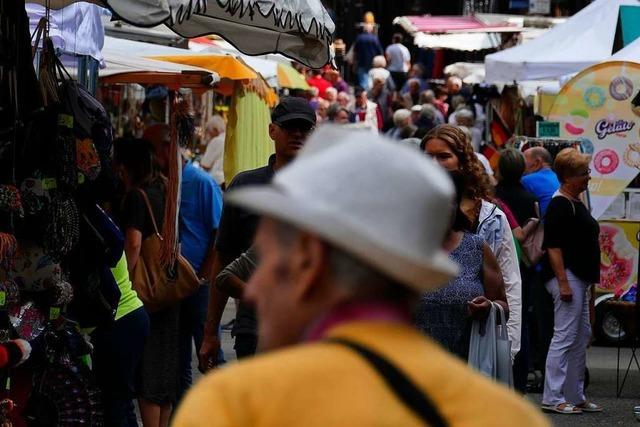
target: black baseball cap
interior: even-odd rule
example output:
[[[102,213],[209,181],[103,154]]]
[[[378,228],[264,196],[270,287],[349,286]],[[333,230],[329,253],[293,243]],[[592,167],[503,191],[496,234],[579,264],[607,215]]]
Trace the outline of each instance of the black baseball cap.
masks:
[[[309,102],[305,99],[297,97],[283,97],[278,105],[274,109],[271,115],[272,122],[278,125],[282,125],[286,122],[294,120],[299,121],[305,121],[309,123],[314,127],[316,123],[316,114],[309,104]]]

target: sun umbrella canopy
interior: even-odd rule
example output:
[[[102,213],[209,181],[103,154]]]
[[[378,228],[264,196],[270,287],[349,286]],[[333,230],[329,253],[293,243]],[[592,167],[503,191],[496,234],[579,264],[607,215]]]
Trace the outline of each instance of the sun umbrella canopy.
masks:
[[[310,88],[303,75],[290,65],[282,63],[279,63],[277,67],[277,74],[279,86],[283,88],[308,90]]]
[[[271,53],[280,53],[313,68],[319,68],[333,60],[331,45],[335,25],[320,0],[167,0],[159,1],[137,0],[91,0],[91,2],[104,4],[114,11],[122,19],[132,24],[147,27],[164,23],[181,36],[189,38],[210,34],[218,34],[231,43],[244,53],[251,55]],[[78,0],[53,0],[52,7],[62,7]],[[45,0],[31,0],[44,5]]]
[[[189,55],[154,56],[153,59],[192,66],[202,68],[216,72],[222,78],[226,78],[232,80],[251,80],[258,77],[257,73],[245,64],[232,56],[226,55],[195,54]]]

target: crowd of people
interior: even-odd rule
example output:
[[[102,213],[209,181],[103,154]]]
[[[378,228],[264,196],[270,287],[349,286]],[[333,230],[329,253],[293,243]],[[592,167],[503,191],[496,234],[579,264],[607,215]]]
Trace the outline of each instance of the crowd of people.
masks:
[[[307,81],[312,90],[304,93],[317,113],[317,124],[328,123],[349,124],[353,127],[368,129],[374,132],[381,132],[393,139],[422,138],[433,127],[446,123],[464,126],[472,136],[474,147],[478,150],[483,141],[485,118],[483,110],[474,98],[472,89],[464,84],[458,76],[450,76],[442,83],[437,84],[429,81],[424,65],[420,63],[412,63],[412,59],[401,34],[395,34],[390,45],[384,50],[370,25],[365,25],[364,30],[354,42],[351,62],[356,79],[353,88],[344,80],[339,71],[329,66],[319,70],[309,70],[301,67],[301,71],[307,74]]]
[[[272,111],[268,132],[275,149],[263,168],[242,172],[226,183],[223,171],[225,121],[214,115],[204,128],[208,143],[199,161],[183,158],[179,216],[181,252],[205,283],[197,293],[161,311],[147,312],[133,291],[127,273],[135,269],[143,242],[163,227],[169,160],[169,127],[158,123],[147,128],[142,139],[125,138],[115,143],[115,165],[124,186],[113,213],[125,235],[125,252],[115,276],[124,296],[114,329],[97,340],[97,349],[116,346],[127,351],[105,353],[97,367],[105,398],[106,417],[117,425],[136,425],[130,397],[137,397],[144,426],[167,426],[178,403],[183,402],[175,420],[177,426],[196,426],[205,418],[216,425],[365,424],[366,419],[413,426],[416,415],[430,422],[445,419],[453,426],[491,416],[481,408],[499,399],[503,409],[500,425],[546,425],[528,405],[463,367],[468,357],[472,321],[485,319],[494,306],[506,313],[515,390],[525,394],[529,371],[536,366],[545,373],[543,409],[565,415],[603,410],[584,395],[585,356],[590,334],[589,313],[590,287],[599,280],[598,225],[579,198],[589,180],[588,158],[573,149],[562,150],[554,160],[545,148],[503,149],[495,172],[479,151],[484,142],[485,115],[459,76],[449,76],[441,86],[426,81],[421,64],[413,64],[399,34],[384,51],[368,26],[354,44],[353,62],[359,86],[351,87],[334,68],[308,71],[309,92],[283,97]],[[254,360],[213,374],[187,394],[192,382],[192,349],[196,348],[202,373],[225,364],[220,335],[223,314],[230,297],[238,302],[232,329],[235,358]],[[362,387],[373,375],[354,354],[375,366],[386,365],[381,375],[401,375],[415,396],[368,411],[370,399],[387,399],[380,387]],[[540,262],[530,262],[523,247],[542,228],[546,253]],[[319,136],[328,123],[350,143],[330,142]],[[314,343],[301,349],[253,358],[258,353],[304,343]],[[408,402],[415,398],[436,404],[425,414]],[[414,328],[438,342],[447,354],[414,332]],[[297,155],[310,137],[309,156]],[[454,410],[462,400],[467,410]]]

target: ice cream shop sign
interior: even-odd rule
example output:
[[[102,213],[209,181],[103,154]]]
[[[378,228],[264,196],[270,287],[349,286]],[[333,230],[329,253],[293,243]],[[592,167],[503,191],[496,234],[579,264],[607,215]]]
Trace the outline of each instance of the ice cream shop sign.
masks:
[[[638,174],[640,170],[640,142],[638,138],[640,125],[640,62],[611,61],[599,63],[583,70],[563,85],[555,99],[547,120],[558,122],[560,127],[560,138],[579,140],[583,152],[591,156],[590,167],[592,171],[589,188],[592,214],[595,218],[599,218],[616,198]]]
[[[596,123],[595,128],[595,132],[597,136],[601,140],[605,138],[609,135],[627,132],[633,129],[635,123],[631,121],[621,120],[617,120],[611,121],[607,119],[601,119]]]

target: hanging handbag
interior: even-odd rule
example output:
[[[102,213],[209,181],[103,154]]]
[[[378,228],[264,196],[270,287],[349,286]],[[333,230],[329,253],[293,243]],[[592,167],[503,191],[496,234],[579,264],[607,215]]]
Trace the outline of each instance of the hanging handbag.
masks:
[[[513,369],[511,357],[511,342],[508,337],[507,322],[502,306],[492,302],[492,306],[496,311],[498,318],[498,322],[496,328],[496,364],[497,372],[496,379],[510,388],[513,388]]]
[[[474,320],[472,325],[469,349],[468,364],[477,371],[511,388],[513,387],[512,363],[511,358],[511,344],[508,338],[507,331],[506,321],[501,305],[492,302],[489,314],[485,320]]]
[[[160,256],[162,237],[159,232],[155,218],[148,198],[144,190],[138,189],[143,198],[153,225],[154,232],[142,242],[139,258],[130,275],[133,286],[148,312],[155,312],[172,305],[181,300],[195,293],[201,284],[201,282],[193,268],[183,256],[179,254],[175,264],[172,268],[166,268],[161,265]]]
[[[537,264],[542,258],[545,252],[543,248],[544,234],[544,224],[540,221],[528,237],[522,242],[521,246],[523,254],[522,260],[526,266],[531,267]]]
[[[529,235],[522,243],[521,245],[523,256],[522,260],[526,266],[531,267],[537,264],[542,258],[545,252],[543,248],[544,234],[544,226],[541,220],[540,220],[533,231]],[[538,201],[535,204],[535,210],[538,218],[541,218]]]

